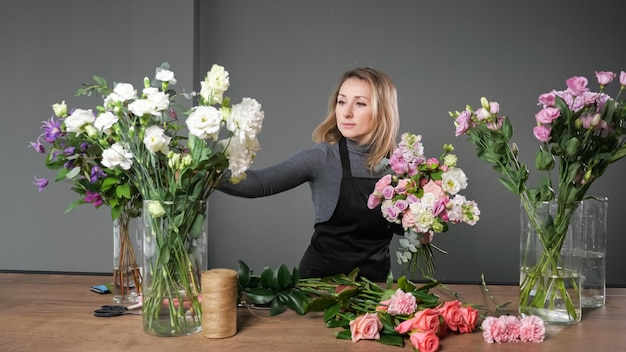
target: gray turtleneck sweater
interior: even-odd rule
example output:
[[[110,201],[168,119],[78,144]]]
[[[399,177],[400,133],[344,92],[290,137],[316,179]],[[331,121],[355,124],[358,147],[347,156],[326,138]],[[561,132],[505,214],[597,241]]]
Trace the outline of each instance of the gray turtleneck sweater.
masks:
[[[235,185],[225,182],[217,189],[228,194],[241,197],[252,198],[267,196],[279,193],[296,187],[306,182],[310,185],[315,212],[315,223],[324,222],[330,219],[335,209],[339,197],[342,172],[338,144],[330,144],[322,142],[311,148],[299,152],[282,162],[260,170],[247,170],[247,178]],[[378,178],[383,174],[373,174],[364,166],[368,151],[367,146],[361,146],[347,138],[347,146],[353,177]]]

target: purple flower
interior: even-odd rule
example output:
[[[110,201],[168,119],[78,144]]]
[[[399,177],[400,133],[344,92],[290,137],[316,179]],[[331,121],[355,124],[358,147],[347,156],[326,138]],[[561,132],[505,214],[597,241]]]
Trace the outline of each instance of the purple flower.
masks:
[[[99,166],[95,165],[96,166],[93,166],[90,172],[90,182],[93,183],[97,182],[98,179],[106,176],[107,175]]]
[[[30,146],[34,148],[38,153],[45,153],[45,147],[38,141],[36,142],[30,142]]]
[[[76,151],[76,148],[72,146],[71,146],[64,149],[64,153],[69,156],[74,155]]]
[[[44,121],[41,128],[45,131],[43,135],[46,142],[50,143],[54,143],[57,138],[62,134],[61,127],[62,119],[55,121],[52,116],[49,121]]]
[[[87,190],[85,195],[84,200],[87,203],[94,203],[94,206],[97,207],[103,204],[103,201],[100,194],[96,192],[92,192],[88,190]]]
[[[38,191],[41,192],[48,184],[48,180],[44,178],[38,178],[35,176],[34,175],[35,181],[32,183],[35,184],[37,187],[38,185]]]

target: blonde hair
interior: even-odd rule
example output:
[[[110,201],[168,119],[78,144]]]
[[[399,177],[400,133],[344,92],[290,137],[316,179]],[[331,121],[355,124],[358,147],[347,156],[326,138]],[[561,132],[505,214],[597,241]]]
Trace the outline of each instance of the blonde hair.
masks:
[[[336,113],[335,109],[340,88],[345,81],[350,78],[356,78],[369,83],[373,94],[371,98],[373,111],[372,117],[373,128],[364,138],[362,144],[370,147],[370,153],[366,161],[366,167],[372,170],[386,157],[390,155],[396,146],[396,140],[399,128],[399,116],[397,102],[397,90],[390,78],[384,73],[368,67],[361,67],[347,71],[337,85],[328,102],[328,112],[325,118],[315,129],[312,134],[313,141],[317,143],[321,142],[336,143],[343,137],[337,126]]]

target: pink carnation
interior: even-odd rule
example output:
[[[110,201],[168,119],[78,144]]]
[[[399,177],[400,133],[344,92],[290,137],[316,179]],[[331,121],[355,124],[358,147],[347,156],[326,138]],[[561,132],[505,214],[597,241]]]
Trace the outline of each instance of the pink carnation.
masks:
[[[415,296],[411,293],[402,291],[401,289],[397,289],[396,293],[393,294],[390,298],[387,310],[389,314],[394,315],[408,315],[413,313],[417,308],[417,304]]]
[[[539,343],[544,341],[545,335],[545,328],[544,323],[542,319],[535,316],[528,316],[520,318],[520,340],[523,342],[528,342]]]

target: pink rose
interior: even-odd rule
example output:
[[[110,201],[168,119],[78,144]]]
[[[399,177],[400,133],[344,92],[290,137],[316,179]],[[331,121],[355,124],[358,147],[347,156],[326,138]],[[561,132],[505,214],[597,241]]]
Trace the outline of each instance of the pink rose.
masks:
[[[478,311],[472,307],[466,306],[459,309],[463,320],[463,324],[459,325],[458,328],[460,333],[468,333],[473,332],[476,327],[476,323],[478,316]]]
[[[397,331],[401,334],[406,333],[410,331],[431,331],[438,334],[441,323],[439,319],[439,312],[437,309],[427,308],[426,309],[419,311],[415,313],[414,317],[403,322],[394,328]]]
[[[458,331],[459,327],[464,324],[463,316],[460,310],[462,308],[462,304],[459,300],[447,301],[438,309],[446,325],[453,331]]]
[[[541,318],[534,316],[528,316],[520,318],[520,341],[525,342],[530,342],[539,343],[544,341],[545,335],[545,328],[543,320]]]
[[[575,95],[579,95],[588,90],[587,86],[588,82],[587,78],[580,76],[574,76],[566,80],[566,84],[569,90]]]
[[[353,320],[349,324],[353,343],[363,339],[376,340],[380,339],[380,330],[382,329],[383,325],[379,319],[377,313],[367,313],[360,316]]]
[[[445,193],[442,187],[438,184],[432,180],[431,180],[423,186],[423,189],[424,193],[430,193],[435,195],[437,199],[439,199],[443,197],[445,197]]]
[[[368,198],[367,205],[369,209],[373,209],[377,207],[381,202],[381,198],[374,194],[370,194]]]
[[[620,85],[622,86],[626,86],[626,72],[622,71],[621,70],[620,77]]]
[[[401,222],[404,229],[412,228],[415,224],[415,217],[411,211],[407,209],[407,210],[402,213],[402,218]]]
[[[455,136],[459,136],[462,134],[466,133],[472,126],[471,114],[468,110],[464,110],[466,111],[461,112],[455,121],[456,130],[455,131]]]
[[[417,305],[416,298],[412,293],[402,291],[401,289],[397,289],[397,290],[391,297],[389,301],[387,312],[392,315],[408,315],[413,313],[417,309]]]
[[[420,352],[435,352],[439,350],[439,337],[432,331],[428,331],[424,332],[413,332],[410,336],[410,341],[413,346]]]
[[[429,167],[429,168],[434,169],[439,166],[439,160],[436,158],[432,158],[432,157],[427,159],[425,164]]]
[[[550,136],[552,128],[552,127],[544,125],[538,125],[540,126],[535,126],[533,129],[533,133],[536,139],[537,139],[541,142],[546,142],[550,141]]]
[[[535,116],[537,122],[543,124],[549,124],[554,120],[560,116],[560,111],[558,108],[548,107],[539,111]]]
[[[596,76],[598,83],[602,86],[604,86],[610,83],[616,76],[616,74],[612,72],[600,71],[595,71]]]
[[[375,191],[382,193],[386,186],[390,185],[392,180],[392,176],[390,174],[386,174],[377,181],[374,188]]]

